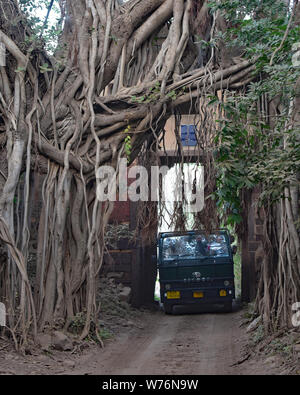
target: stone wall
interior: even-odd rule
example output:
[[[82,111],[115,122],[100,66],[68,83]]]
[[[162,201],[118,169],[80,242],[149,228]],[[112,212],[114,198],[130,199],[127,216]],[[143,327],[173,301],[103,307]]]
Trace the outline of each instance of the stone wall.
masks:
[[[247,228],[241,244],[242,250],[242,301],[247,302],[253,301],[256,295],[258,280],[258,276],[263,257],[262,243],[263,227],[263,221],[259,214],[256,205],[260,190],[256,189],[252,192],[249,192],[246,197],[248,204],[248,209]]]

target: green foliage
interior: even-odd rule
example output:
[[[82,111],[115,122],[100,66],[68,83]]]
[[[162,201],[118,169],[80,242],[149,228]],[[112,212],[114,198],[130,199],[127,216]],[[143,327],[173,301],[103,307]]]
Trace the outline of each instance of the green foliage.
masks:
[[[131,97],[131,101],[134,103],[140,103],[138,104],[145,103],[153,103],[157,102],[160,98],[161,92],[161,85],[160,81],[157,81],[153,87],[149,88],[147,92],[143,95],[138,97],[134,95],[134,96]],[[185,92],[185,88],[181,88],[177,93],[175,90],[172,90],[166,94],[166,97],[172,100],[173,102],[177,98],[179,94],[184,94]]]
[[[99,335],[102,340],[106,340],[111,338],[113,337],[113,333],[109,331],[109,330],[105,328],[101,328],[98,332]]]
[[[128,164],[130,161],[130,157],[132,149],[131,138],[131,136],[127,133],[129,133],[131,128],[129,124],[126,129],[124,131],[125,135],[126,133],[127,135],[124,140],[125,146],[124,144],[124,149],[127,159]]]
[[[170,91],[167,95],[167,97],[171,98],[172,100],[176,100],[177,96],[175,90]]]
[[[254,346],[260,343],[265,337],[265,333],[263,325],[259,325],[258,327],[253,334],[251,339],[250,344],[252,343]]]
[[[73,317],[70,323],[69,330],[72,333],[77,334],[77,335],[81,333],[85,325],[86,319],[86,313],[84,312],[80,312]]]
[[[131,97],[131,100],[134,104],[134,102],[139,103],[141,103],[145,101],[145,95],[138,97],[134,95],[134,96]]]
[[[154,102],[158,100],[160,96],[160,81],[157,81],[154,86],[155,87],[151,87],[146,94],[138,97],[136,96],[132,96],[131,99],[132,102],[141,103],[149,103]]]
[[[51,1],[49,0],[19,0],[19,6],[30,26],[32,33],[29,37],[26,37],[23,43],[25,47],[30,47],[34,43],[35,47],[43,46],[48,52],[52,54],[56,48],[59,36],[61,33],[61,20],[60,11],[58,3],[58,0],[54,0],[49,18],[45,24],[47,11]]]
[[[112,35],[110,37],[114,43],[115,44],[117,45],[118,44],[118,40],[116,36]]]
[[[86,321],[86,313],[85,311],[77,314],[73,317],[70,323],[69,328],[69,332],[74,334],[75,335],[80,335],[82,332],[84,328]],[[98,335],[102,340],[106,340],[111,338],[113,335],[111,331],[104,327],[97,329],[98,333]],[[92,341],[98,343],[98,339],[96,335],[96,334],[91,331],[89,335],[87,336],[86,341]]]
[[[25,67],[17,67],[19,68],[15,69],[15,72],[18,73],[22,72],[26,70]]]
[[[277,338],[273,340],[272,340],[268,346],[266,347],[266,351],[273,354],[279,354],[287,358],[291,358],[292,356],[293,349],[293,345],[289,338]]]
[[[272,203],[282,197],[284,188],[294,181],[294,175],[300,168],[300,150],[299,129],[293,129],[289,121],[296,82],[300,75],[300,68],[292,66],[293,44],[299,41],[299,27],[292,25],[280,50],[277,51],[281,44],[286,31],[291,11],[286,8],[282,1],[269,1],[249,0],[241,2],[236,0],[218,2],[210,2],[210,7],[214,10],[220,10],[231,23],[232,27],[223,38],[229,46],[238,46],[243,48],[245,57],[253,57],[257,59],[256,65],[255,80],[249,85],[245,95],[233,95],[226,99],[226,103],[219,103],[223,111],[224,117],[218,121],[220,128],[215,142],[218,148],[215,153],[218,171],[217,180],[218,189],[214,196],[220,209],[227,221],[231,225],[241,223],[241,190],[250,189],[259,184],[264,188],[260,198],[261,203],[267,201]],[[269,103],[276,98],[280,111],[275,118],[270,119],[268,114],[258,113],[258,103],[265,99]],[[211,97],[211,104],[218,102],[217,97]],[[275,52],[273,62],[270,66],[270,60]]]
[[[42,73],[46,73],[44,72],[52,71],[51,67],[50,69],[48,63],[46,63],[41,66],[39,66],[41,74]]]

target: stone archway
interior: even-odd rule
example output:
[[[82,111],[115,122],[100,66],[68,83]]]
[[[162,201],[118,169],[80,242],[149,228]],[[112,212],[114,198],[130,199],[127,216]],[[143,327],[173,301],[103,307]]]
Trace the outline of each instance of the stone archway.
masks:
[[[152,305],[154,301],[154,297],[155,283],[157,271],[156,263],[152,260],[152,256],[156,254],[156,244],[147,245],[140,241],[135,245],[123,239],[117,250],[110,251],[112,260],[110,263],[112,271],[116,273],[116,280],[131,288],[131,304],[136,307]],[[259,217],[254,204],[258,195],[258,190],[245,192],[245,197],[246,203],[245,232],[241,239],[241,297],[243,302],[249,302],[255,298],[257,289],[257,281],[260,264],[262,260],[262,244],[263,222]],[[199,154],[194,150],[187,149],[180,155],[176,147],[169,135],[168,149],[160,153],[160,163],[162,166],[166,165],[170,168],[183,160],[188,163],[196,163],[199,159]],[[120,222],[127,222],[130,229],[135,229],[137,221],[138,202],[127,202],[117,203],[112,217]],[[188,122],[189,118],[185,115],[184,119]],[[171,121],[170,128],[174,127]]]

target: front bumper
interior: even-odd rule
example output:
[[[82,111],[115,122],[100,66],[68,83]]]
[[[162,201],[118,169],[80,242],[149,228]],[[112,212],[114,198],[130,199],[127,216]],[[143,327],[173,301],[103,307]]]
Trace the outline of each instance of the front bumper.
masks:
[[[161,291],[161,303],[167,303],[170,305],[193,304],[223,304],[231,301],[235,296],[233,287],[215,287],[211,288],[201,288],[181,289],[179,288],[175,290],[180,292],[180,298],[167,298],[167,290],[163,289]],[[194,297],[194,292],[202,292],[204,297]],[[226,296],[220,296],[220,290],[226,290]]]

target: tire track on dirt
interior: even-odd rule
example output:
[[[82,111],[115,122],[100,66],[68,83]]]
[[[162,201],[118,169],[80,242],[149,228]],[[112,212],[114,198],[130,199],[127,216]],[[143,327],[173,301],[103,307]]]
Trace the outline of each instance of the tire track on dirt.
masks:
[[[103,350],[101,361],[98,365],[96,374],[126,375],[135,374],[193,374],[197,375],[206,374],[235,374],[238,370],[230,366],[240,358],[240,348],[238,341],[240,331],[237,313],[227,314],[189,314],[168,316],[160,312],[156,312],[149,316],[143,330],[138,333],[131,331],[124,335],[114,344],[110,344],[108,348]]]

